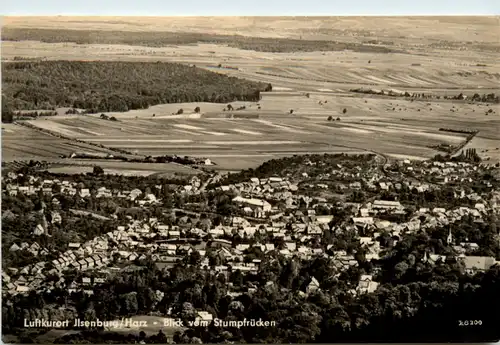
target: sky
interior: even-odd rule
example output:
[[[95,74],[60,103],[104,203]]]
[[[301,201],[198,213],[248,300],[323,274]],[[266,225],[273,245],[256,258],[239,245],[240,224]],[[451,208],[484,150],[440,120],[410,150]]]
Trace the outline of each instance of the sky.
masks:
[[[199,0],[82,0],[2,0],[0,7],[1,15],[97,15],[120,16],[161,16],[200,15],[208,16],[223,15],[267,16],[276,15],[322,15],[326,16],[331,15],[500,15],[500,0],[359,0],[353,1],[343,0]]]

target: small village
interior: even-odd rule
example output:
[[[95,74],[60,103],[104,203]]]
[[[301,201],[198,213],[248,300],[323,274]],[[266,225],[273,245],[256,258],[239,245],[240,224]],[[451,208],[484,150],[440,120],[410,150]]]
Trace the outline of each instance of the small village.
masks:
[[[159,269],[168,269],[187,256],[197,252],[200,258],[197,264],[203,269],[226,275],[236,271],[246,274],[259,275],[262,260],[271,254],[304,261],[323,256],[336,270],[338,278],[343,271],[360,264],[356,252],[363,252],[364,260],[374,263],[372,271],[360,276],[358,284],[348,291],[354,296],[375,292],[379,284],[374,278],[378,272],[377,261],[406,236],[422,232],[430,233],[437,228],[449,228],[445,245],[452,249],[447,253],[423,251],[419,260],[432,266],[451,259],[462,263],[466,274],[484,272],[499,262],[498,257],[478,255],[481,246],[473,241],[459,240],[451,229],[465,218],[472,218],[474,223],[484,223],[500,212],[500,192],[494,189],[491,181],[483,181],[484,193],[474,192],[467,184],[477,180],[477,176],[491,168],[482,165],[460,162],[425,162],[415,163],[405,160],[384,168],[385,172],[374,167],[363,169],[358,166],[335,165],[310,178],[310,172],[300,172],[291,176],[253,177],[244,182],[218,185],[212,188],[217,193],[230,193],[234,211],[222,224],[214,225],[208,217],[200,221],[195,212],[188,212],[174,224],[165,224],[156,217],[134,219],[130,216],[113,230],[84,242],[71,242],[56,255],[40,244],[41,237],[51,237],[51,228],[64,222],[59,199],[61,195],[84,199],[123,199],[140,208],[162,207],[163,203],[157,194],[138,189],[128,190],[110,189],[104,186],[92,190],[68,177],[47,179],[10,172],[2,178],[3,193],[15,198],[40,195],[51,202],[49,223],[45,203],[39,211],[41,221],[32,231],[29,240],[13,243],[7,249],[12,255],[28,252],[37,260],[23,267],[2,267],[3,296],[44,292],[57,288],[73,293],[79,291],[91,296],[95,286],[105,283],[108,277],[147,259],[153,261]],[[404,201],[382,199],[389,192],[397,194],[404,189],[413,190],[418,194],[444,188],[449,183],[455,183],[453,198],[470,206],[453,206],[452,200],[432,208],[407,206]],[[365,192],[375,196],[363,201],[346,201],[334,206],[320,191],[338,191]],[[210,189],[195,176],[188,184],[178,186],[176,193],[192,196],[208,193]],[[329,231],[335,236],[345,233],[354,234],[352,240],[357,245],[342,249],[335,245],[324,241],[324,233]],[[71,209],[69,215],[116,220],[117,215],[99,215],[89,211]],[[243,289],[227,290],[232,297],[255,292],[258,287],[251,284]],[[317,279],[313,276],[306,289],[299,292],[305,295],[322,288]],[[337,216],[331,211],[340,205],[346,213],[343,219],[335,221]],[[212,320],[212,314],[200,310],[198,317],[203,320]],[[71,281],[66,279],[68,271],[77,272],[78,279]],[[306,160],[305,166],[314,167],[317,163]],[[500,234],[496,233],[496,244],[500,246]],[[306,191],[311,190],[319,191],[313,196]],[[162,185],[156,185],[156,190],[161,190]]]

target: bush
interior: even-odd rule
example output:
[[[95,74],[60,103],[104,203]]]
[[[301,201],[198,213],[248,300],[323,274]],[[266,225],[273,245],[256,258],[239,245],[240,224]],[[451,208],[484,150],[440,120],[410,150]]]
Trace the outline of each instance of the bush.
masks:
[[[182,108],[177,111],[177,115],[180,115],[184,113],[183,109]]]
[[[103,175],[104,173],[104,171],[102,167],[98,166],[94,166],[93,169],[93,175],[99,176],[97,175]]]
[[[344,113],[342,114],[346,114],[347,113],[347,109],[345,107],[342,112]]]
[[[201,110],[199,106],[198,106],[194,109],[195,113],[200,113]]]

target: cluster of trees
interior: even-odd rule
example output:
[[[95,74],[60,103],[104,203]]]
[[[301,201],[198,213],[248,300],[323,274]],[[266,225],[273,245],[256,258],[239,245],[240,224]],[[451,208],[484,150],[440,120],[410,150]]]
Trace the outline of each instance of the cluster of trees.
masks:
[[[14,120],[14,112],[10,108],[7,103],[7,99],[3,93],[2,95],[2,99],[1,118],[1,122],[4,123],[12,123]]]
[[[500,306],[497,292],[500,287],[500,268],[496,265],[488,271],[471,276],[464,275],[460,263],[449,261],[433,265],[421,262],[422,253],[433,241],[422,234],[403,241],[391,250],[383,260],[376,265],[382,269],[375,276],[381,285],[375,293],[353,296],[348,291],[356,287],[361,275],[371,269],[371,265],[358,256],[359,266],[350,268],[340,274],[328,258],[319,257],[313,260],[287,259],[274,253],[264,257],[259,275],[244,275],[237,269],[226,275],[199,269],[195,264],[199,263],[199,254],[193,252],[169,271],[159,270],[149,259],[141,263],[144,269],[131,272],[125,270],[104,284],[94,288],[94,295],[79,293],[69,294],[63,289],[56,289],[50,294],[34,296],[17,296],[2,306],[4,329],[11,330],[22,324],[24,318],[39,315],[56,304],[63,304],[83,319],[99,318],[103,320],[151,313],[164,316],[169,310],[186,321],[195,319],[195,310],[206,310],[218,318],[227,320],[258,319],[276,321],[275,327],[196,327],[174,336],[177,343],[195,342],[214,343],[224,342],[269,343],[287,342],[296,343],[366,342],[425,341],[481,341],[497,339],[499,318],[496,310]],[[482,320],[481,331],[459,326],[459,320]],[[313,277],[320,283],[320,290],[309,294],[302,294]],[[228,283],[232,283],[234,290],[243,292],[237,297],[228,296]],[[73,336],[82,340],[94,337],[86,332]],[[246,292],[250,285],[258,288],[252,295]]]
[[[313,177],[317,175],[328,171],[338,164],[348,168],[353,167],[365,168],[371,164],[373,164],[374,154],[349,155],[350,154],[314,154],[296,155],[267,161],[255,169],[252,168],[240,171],[239,173],[230,174],[224,179],[211,186],[216,186],[248,182],[252,177],[265,178],[276,176],[284,177],[287,176],[300,176],[303,172],[307,173],[309,177]]]
[[[261,92],[269,88],[268,84],[249,81],[228,76],[181,64],[157,62],[112,62],[94,61],[90,62],[78,61],[42,61],[40,62],[14,62],[2,64],[3,110],[25,110],[50,109],[61,107],[84,109],[91,113],[116,111],[122,112],[134,109],[143,109],[156,104],[190,102],[205,102],[226,103],[234,101],[259,101]]]
[[[383,46],[377,46],[365,44],[340,42],[321,40],[309,40],[278,38],[250,37],[234,35],[220,35],[180,32],[138,32],[116,31],[74,30],[36,29],[12,28],[6,28],[2,32],[2,39],[6,41],[14,41],[33,40],[51,43],[68,42],[75,42],[79,44],[117,44],[138,45],[156,47],[163,47],[169,45],[180,45],[202,43],[208,43],[223,44],[242,49],[266,52],[331,51],[353,50],[357,52],[376,53],[385,53],[398,52],[394,49]]]
[[[500,101],[500,100],[499,96],[494,94],[495,93],[485,94],[481,95],[477,93],[475,93],[471,98],[472,101],[489,102],[499,103]]]
[[[106,114],[102,114],[101,113],[100,118],[104,120],[115,121],[119,121],[113,116],[107,116]]]

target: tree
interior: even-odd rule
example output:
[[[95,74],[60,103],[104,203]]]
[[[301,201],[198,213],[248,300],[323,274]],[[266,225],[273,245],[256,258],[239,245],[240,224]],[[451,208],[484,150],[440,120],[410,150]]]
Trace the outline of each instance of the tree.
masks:
[[[194,250],[190,253],[189,258],[189,263],[193,265],[199,265],[201,261],[201,255],[198,250]]]
[[[294,110],[292,109],[290,109],[289,113],[292,114],[293,114]]]
[[[346,114],[347,113],[347,109],[345,107],[342,112],[344,113],[342,114]]]
[[[12,123],[13,121],[13,113],[10,108],[7,102],[7,98],[2,95],[2,123]]]
[[[194,109],[195,113],[200,113],[201,110],[199,106],[198,106]]]
[[[182,108],[177,111],[177,115],[180,115],[184,113],[182,112],[184,112]]]
[[[100,176],[98,175],[103,175],[104,173],[104,171],[102,167],[96,165],[96,166],[93,167],[93,175]]]
[[[330,115],[328,118],[328,121],[332,121],[333,119],[332,115],[331,117]]]

